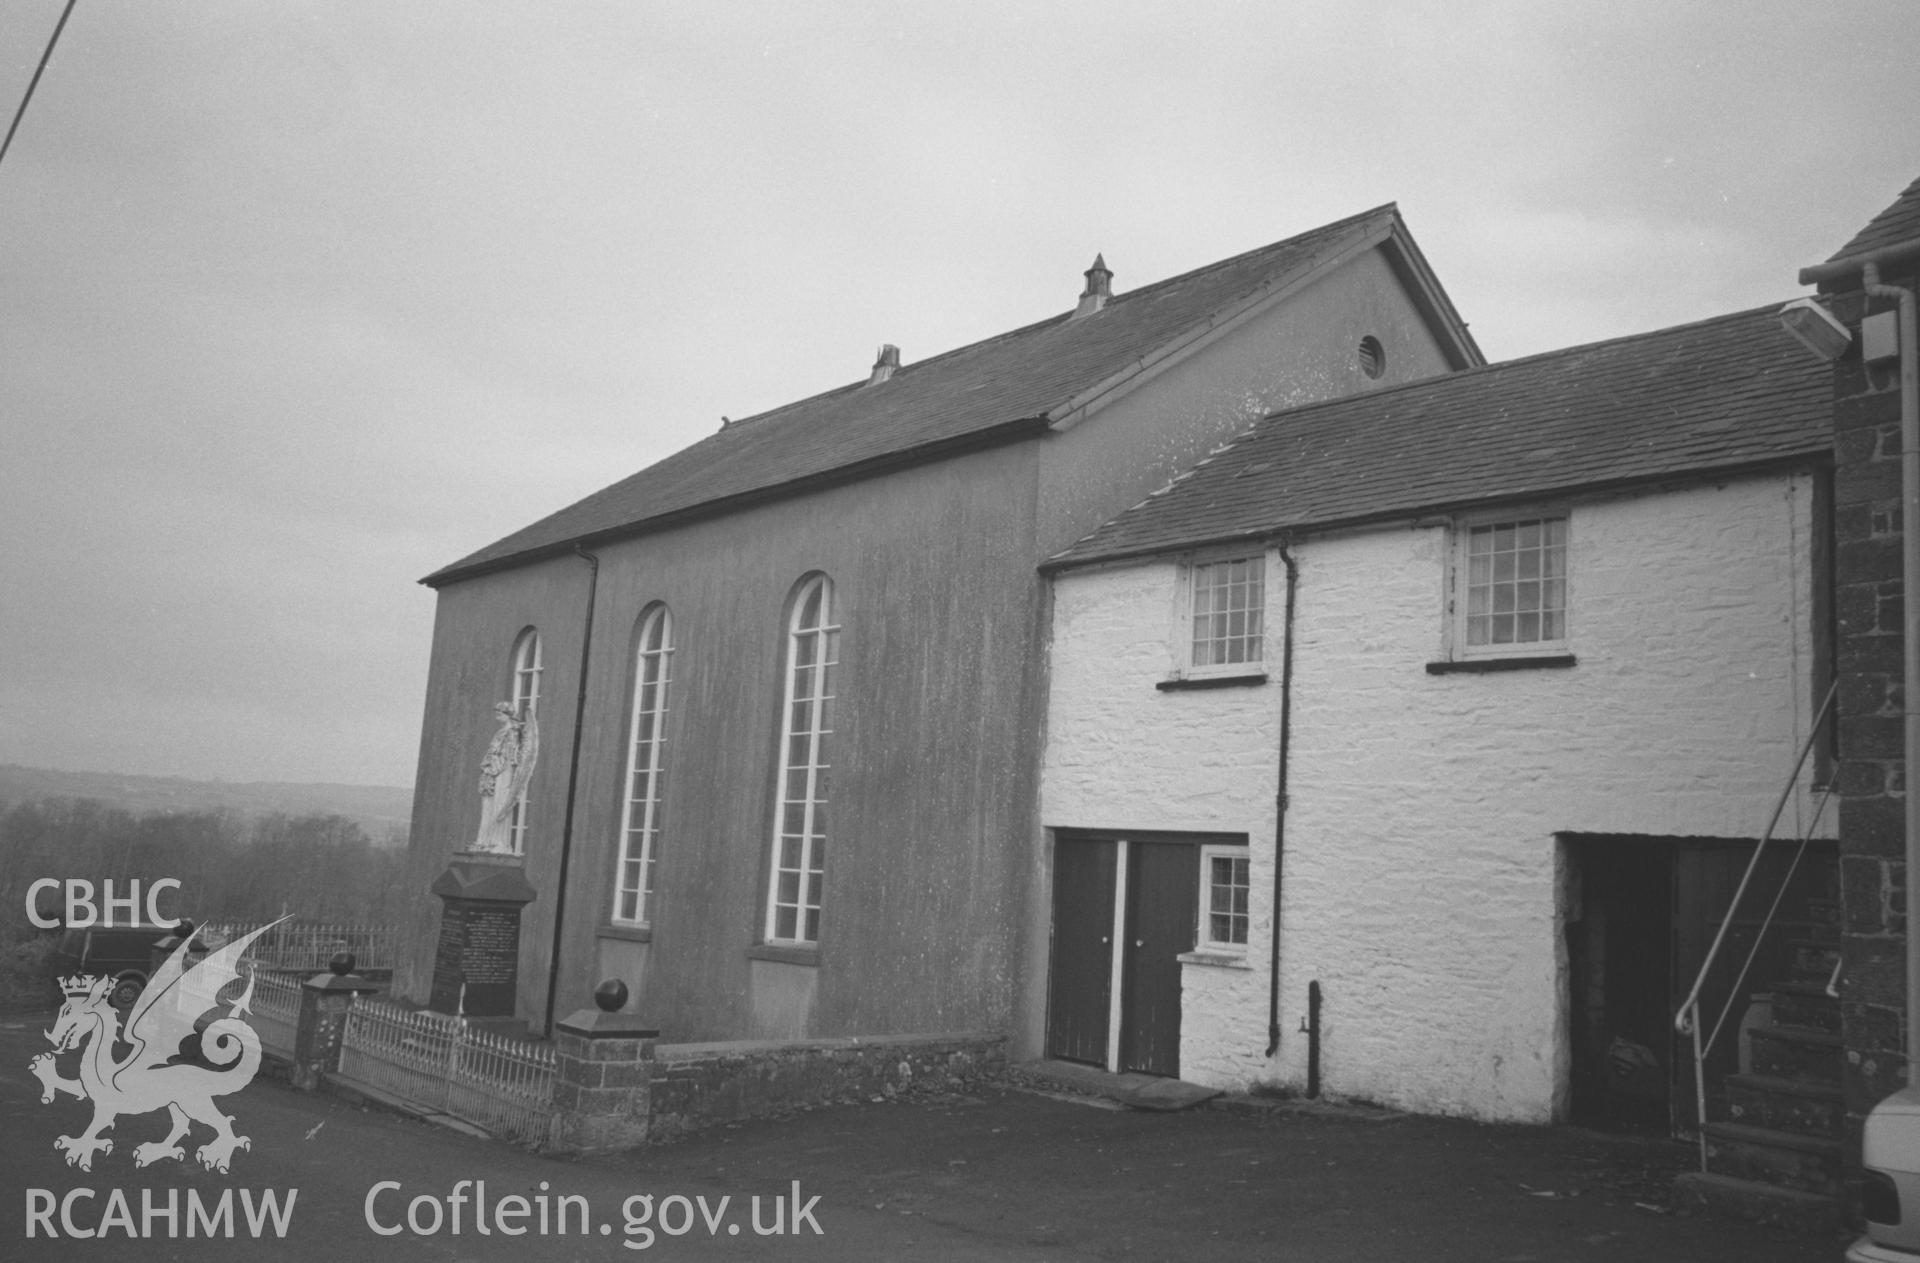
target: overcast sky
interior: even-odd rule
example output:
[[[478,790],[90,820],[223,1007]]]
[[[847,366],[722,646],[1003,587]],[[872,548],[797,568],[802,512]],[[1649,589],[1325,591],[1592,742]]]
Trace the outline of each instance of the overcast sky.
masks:
[[[1124,291],[1393,200],[1491,360],[1698,319],[1799,294],[1796,270],[1828,256],[1920,172],[1920,15],[1910,0],[1554,3],[1178,2],[793,4],[402,0],[80,0],[0,176],[0,762],[210,778],[412,783],[435,599],[418,577],[711,432],[720,423],[863,377],[883,340],[912,361],[1068,309],[1097,250]],[[63,0],[6,0],[0,11],[0,105],[12,115]]]

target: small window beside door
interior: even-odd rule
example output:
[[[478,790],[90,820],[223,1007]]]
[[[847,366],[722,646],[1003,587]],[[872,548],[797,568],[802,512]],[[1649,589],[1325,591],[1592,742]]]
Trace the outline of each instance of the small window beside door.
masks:
[[[1194,952],[1181,956],[1186,963],[1244,965],[1251,935],[1250,891],[1251,885],[1249,849],[1245,846],[1207,845],[1200,848],[1199,901]]]

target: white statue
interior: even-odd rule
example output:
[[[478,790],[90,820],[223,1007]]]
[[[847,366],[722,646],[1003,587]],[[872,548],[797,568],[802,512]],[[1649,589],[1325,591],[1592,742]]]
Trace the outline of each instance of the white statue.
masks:
[[[537,721],[531,710],[522,718],[511,702],[496,703],[494,710],[500,728],[492,738],[482,763],[480,780],[481,816],[478,834],[469,851],[479,853],[514,854],[513,826],[515,810],[529,782],[537,760],[539,743]]]

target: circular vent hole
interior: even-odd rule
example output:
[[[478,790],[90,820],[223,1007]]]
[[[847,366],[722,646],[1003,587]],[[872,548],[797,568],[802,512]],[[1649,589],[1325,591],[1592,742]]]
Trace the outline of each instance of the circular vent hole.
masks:
[[[1377,379],[1383,374],[1385,366],[1385,351],[1379,340],[1371,335],[1363,337],[1359,345],[1359,364],[1364,374],[1371,379]]]

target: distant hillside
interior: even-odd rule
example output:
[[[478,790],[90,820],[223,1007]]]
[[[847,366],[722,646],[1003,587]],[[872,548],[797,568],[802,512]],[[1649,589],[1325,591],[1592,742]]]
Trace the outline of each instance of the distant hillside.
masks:
[[[237,782],[205,781],[114,773],[74,772],[0,764],[0,803],[50,798],[94,799],[136,814],[226,809],[248,817],[281,813],[292,816],[339,815],[358,823],[374,843],[404,842],[410,822],[413,794],[410,788],[317,783]]]

